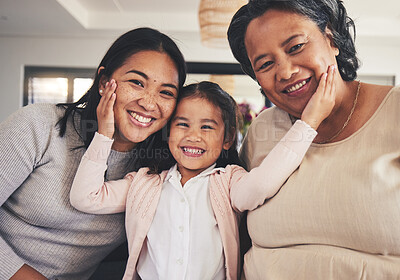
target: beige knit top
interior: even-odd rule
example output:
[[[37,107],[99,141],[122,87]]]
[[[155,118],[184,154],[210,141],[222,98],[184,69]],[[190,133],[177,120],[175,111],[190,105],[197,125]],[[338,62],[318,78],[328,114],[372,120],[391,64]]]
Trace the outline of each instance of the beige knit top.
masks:
[[[339,142],[328,144],[312,144],[299,168],[292,174],[277,194],[263,205],[248,214],[248,230],[254,244],[245,257],[244,270],[246,279],[325,279],[400,279],[400,87],[391,90],[375,113],[364,126],[351,136]],[[291,124],[287,113],[276,107],[265,111],[254,121],[242,147],[241,154],[249,169],[258,166],[260,162],[289,128]]]

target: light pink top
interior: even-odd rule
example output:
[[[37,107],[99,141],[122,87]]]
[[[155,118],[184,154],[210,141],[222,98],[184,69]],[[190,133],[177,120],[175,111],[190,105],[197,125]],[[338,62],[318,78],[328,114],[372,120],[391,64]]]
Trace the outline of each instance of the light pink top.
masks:
[[[347,138],[337,142],[325,144],[312,144],[297,170],[290,176],[277,194],[262,206],[248,213],[247,220],[248,229],[253,245],[245,256],[244,270],[246,279],[261,279],[268,275],[269,279],[285,280],[290,279],[302,280],[317,279],[329,280],[346,279],[371,279],[387,280],[400,279],[400,91],[400,87],[394,87],[387,95],[377,110],[361,128]],[[279,139],[268,133],[272,131],[277,135],[284,135],[292,125],[287,113],[277,107],[262,112],[252,124],[242,150],[242,157],[250,168],[258,166],[271,148],[275,146]]]
[[[164,171],[159,175],[147,175],[148,168],[143,168],[138,171],[127,174],[123,180],[104,182],[104,173],[107,168],[106,161],[113,141],[97,133],[84,156],[79,167],[72,187],[70,196],[71,204],[77,209],[85,212],[97,214],[116,213],[126,211],[126,228],[128,241],[129,257],[124,279],[137,279],[136,266],[145,240],[155,215],[164,181],[168,171]],[[225,258],[226,275],[227,279],[237,279],[239,271],[239,255],[238,222],[237,216],[233,209],[241,211],[254,209],[276,193],[288,177],[299,165],[316,134],[314,130],[302,121],[297,121],[283,138],[263,161],[259,167],[252,170],[248,173],[239,166],[231,165],[210,175],[209,195],[211,199],[211,203],[221,235]]]

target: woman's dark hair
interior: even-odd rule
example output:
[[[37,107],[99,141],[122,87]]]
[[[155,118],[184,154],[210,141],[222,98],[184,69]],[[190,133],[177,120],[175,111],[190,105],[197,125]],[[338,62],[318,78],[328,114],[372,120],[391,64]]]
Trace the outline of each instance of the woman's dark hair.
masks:
[[[205,81],[198,83],[194,83],[183,87],[178,97],[177,104],[184,99],[189,98],[204,98],[215,106],[220,109],[224,123],[224,141],[230,141],[232,144],[229,150],[223,150],[216,162],[216,167],[225,167],[229,164],[241,165],[238,155],[237,148],[237,134],[240,128],[240,118],[239,120],[240,113],[237,105],[234,99],[216,83]],[[164,141],[164,147],[162,148],[163,152],[161,152],[164,156],[160,162],[155,162],[147,164],[150,168],[149,173],[159,173],[164,170],[167,170],[175,164],[176,162],[172,155],[168,149],[168,154],[165,152],[168,147],[166,141]],[[171,120],[168,125],[168,128],[170,126]]]
[[[110,78],[115,71],[125,64],[127,59],[134,54],[143,51],[156,51],[166,53],[174,62],[178,71],[179,79],[179,90],[183,87],[186,77],[186,66],[184,58],[174,41],[166,35],[156,30],[149,28],[137,28],[126,33],[120,36],[111,46],[100,63],[95,74],[94,81],[90,89],[77,102],[71,103],[61,103],[56,105],[65,108],[64,116],[60,119],[58,123],[60,130],[59,134],[62,138],[65,134],[68,120],[70,116],[74,117],[75,113],[79,113],[81,117],[80,128],[75,127],[75,122],[73,122],[75,129],[82,139],[86,148],[88,147],[93,138],[95,131],[97,131],[97,118],[96,109],[99,103],[101,97],[99,93],[99,84],[102,78]],[[143,142],[143,145],[137,145],[147,148],[149,143],[153,143],[157,133],[155,133]],[[161,137],[161,132],[158,132],[158,137]],[[99,71],[100,67],[105,67],[103,68]]]
[[[293,12],[305,16],[317,24],[321,32],[325,34],[326,26],[330,29],[332,33],[334,45],[339,49],[339,54],[336,58],[339,71],[343,80],[348,81],[354,80],[357,76],[356,72],[359,67],[359,62],[356,56],[356,52],[353,38],[351,32],[352,31],[355,38],[355,28],[353,20],[348,16],[342,1],[338,0],[250,0],[249,3],[241,7],[232,18],[228,31],[228,40],[233,54],[240,64],[244,72],[255,80],[255,75],[248,57],[245,45],[245,36],[248,25],[252,20],[261,16],[268,10],[272,9]]]

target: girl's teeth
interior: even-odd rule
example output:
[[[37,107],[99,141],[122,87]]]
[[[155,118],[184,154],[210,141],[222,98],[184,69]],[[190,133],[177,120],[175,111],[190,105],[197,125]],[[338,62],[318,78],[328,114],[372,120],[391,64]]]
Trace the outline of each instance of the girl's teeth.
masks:
[[[142,123],[149,123],[151,120],[151,118],[144,117],[137,114],[133,112],[132,114],[131,112],[131,116],[138,121]]]
[[[183,148],[184,151],[189,153],[196,154],[202,154],[202,150],[189,148]]]
[[[306,83],[306,81],[304,81],[302,82],[297,84],[293,86],[289,89],[286,91],[289,93],[299,89],[299,88],[303,87]]]

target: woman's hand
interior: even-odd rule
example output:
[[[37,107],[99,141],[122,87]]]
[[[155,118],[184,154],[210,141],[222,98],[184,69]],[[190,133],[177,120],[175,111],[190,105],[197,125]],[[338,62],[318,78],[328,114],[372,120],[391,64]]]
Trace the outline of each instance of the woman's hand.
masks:
[[[318,87],[316,91],[310,99],[308,103],[302,113],[301,120],[305,122],[310,125],[313,129],[317,130],[322,121],[329,116],[335,104],[335,87],[334,82],[335,70],[335,66],[331,65],[328,70],[328,72],[323,74],[320,80]]]
[[[114,122],[114,116],[113,107],[115,102],[116,96],[115,90],[117,86],[115,80],[112,79],[111,81],[106,83],[104,91],[97,108],[98,132],[99,133],[112,139],[115,131]]]

